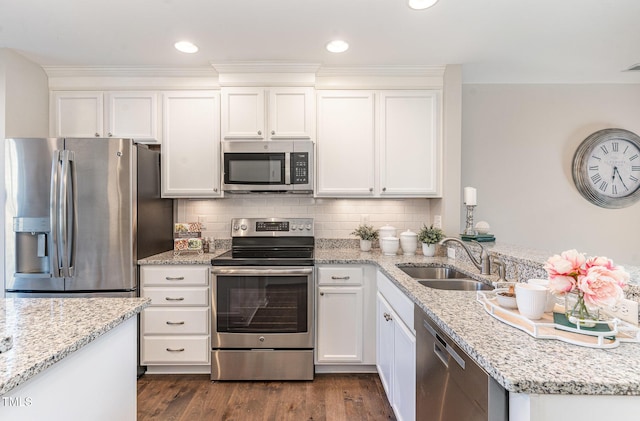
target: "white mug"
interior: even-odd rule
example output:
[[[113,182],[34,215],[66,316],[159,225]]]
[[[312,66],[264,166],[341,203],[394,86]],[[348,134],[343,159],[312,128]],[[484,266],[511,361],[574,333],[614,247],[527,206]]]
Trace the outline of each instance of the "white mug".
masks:
[[[555,306],[555,297],[549,289],[549,279],[528,279],[527,283],[535,285],[544,286],[547,290],[547,299],[544,312],[552,312]]]
[[[539,319],[543,316],[547,299],[547,289],[543,286],[531,284],[527,284],[519,282],[515,284],[516,301],[520,314],[530,319],[535,320]]]

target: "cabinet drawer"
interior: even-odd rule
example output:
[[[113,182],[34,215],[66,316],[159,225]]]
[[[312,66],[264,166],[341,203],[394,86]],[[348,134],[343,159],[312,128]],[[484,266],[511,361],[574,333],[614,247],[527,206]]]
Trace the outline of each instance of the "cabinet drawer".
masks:
[[[151,334],[208,334],[209,330],[208,327],[209,313],[208,308],[148,308],[143,311],[141,318],[142,331],[144,335]]]
[[[360,266],[336,266],[326,267],[320,266],[318,269],[318,285],[362,285],[364,277],[364,269]]]
[[[208,336],[183,336],[181,337],[143,337],[142,341],[141,358],[141,364],[149,364],[147,365],[172,363],[177,364],[208,364],[211,351],[209,345]]]
[[[174,286],[191,285],[208,285],[208,275],[210,266],[202,265],[189,265],[169,266],[163,265],[151,266],[147,265],[141,267],[141,286],[160,285],[160,286],[169,285]]]
[[[191,287],[179,288],[149,287],[142,289],[141,296],[151,298],[151,306],[208,306],[209,302],[209,287]]]

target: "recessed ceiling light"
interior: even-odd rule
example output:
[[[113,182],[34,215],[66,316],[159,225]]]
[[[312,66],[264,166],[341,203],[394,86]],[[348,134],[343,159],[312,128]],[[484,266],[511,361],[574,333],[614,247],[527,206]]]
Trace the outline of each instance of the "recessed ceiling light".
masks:
[[[198,47],[192,43],[188,41],[179,41],[174,44],[175,48],[179,51],[186,53],[194,53],[198,51]]]
[[[346,42],[342,40],[333,40],[326,45],[327,50],[334,53],[341,53],[345,51],[349,48],[349,44]]]
[[[421,10],[426,9],[436,4],[438,0],[408,0],[408,4],[410,8],[417,10]]]

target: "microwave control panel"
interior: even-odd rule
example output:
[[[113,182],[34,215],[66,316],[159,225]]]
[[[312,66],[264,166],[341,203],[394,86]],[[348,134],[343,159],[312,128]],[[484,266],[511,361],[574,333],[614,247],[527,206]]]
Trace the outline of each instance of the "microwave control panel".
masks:
[[[309,184],[309,153],[305,152],[297,152],[291,154],[291,178],[292,184]]]

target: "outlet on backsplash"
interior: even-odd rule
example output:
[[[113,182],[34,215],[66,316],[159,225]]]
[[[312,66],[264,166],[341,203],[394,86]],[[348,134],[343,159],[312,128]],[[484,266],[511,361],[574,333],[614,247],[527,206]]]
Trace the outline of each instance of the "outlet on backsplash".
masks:
[[[447,257],[453,259],[455,259],[456,255],[456,251],[454,247],[447,247]]]
[[[605,312],[612,316],[624,321],[632,323],[638,327],[639,321],[639,312],[638,303],[639,302],[627,299],[622,299],[619,303],[614,306],[609,307],[605,309]]]

